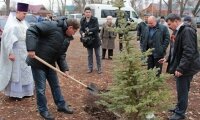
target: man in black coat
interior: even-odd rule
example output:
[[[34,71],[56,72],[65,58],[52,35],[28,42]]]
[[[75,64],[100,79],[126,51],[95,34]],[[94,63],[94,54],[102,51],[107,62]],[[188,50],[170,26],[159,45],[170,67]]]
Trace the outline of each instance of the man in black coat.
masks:
[[[165,56],[166,50],[169,44],[170,38],[169,32],[167,27],[158,23],[157,22],[156,18],[153,16],[149,16],[148,19],[148,26],[145,30],[143,34],[143,39],[141,39],[141,48],[143,53],[149,49],[153,49],[152,55],[149,55],[148,58],[147,62],[148,66],[148,70],[149,69],[155,68],[153,67],[159,68],[158,74],[159,76],[162,70],[162,63],[161,65],[158,61]]]
[[[167,72],[175,75],[176,80],[177,94],[178,100],[175,108],[170,110],[170,111],[174,113],[169,119],[172,120],[178,120],[183,119],[185,118],[185,114],[188,104],[188,94],[190,87],[190,83],[193,77],[200,69],[200,58],[197,46],[197,32],[195,28],[188,24],[184,24],[181,20],[181,16],[174,14],[169,14],[166,19],[167,22],[169,27],[174,31],[175,35],[175,39],[171,42],[170,47],[170,52],[169,57],[167,61],[168,63]],[[162,61],[161,59],[160,62]]]
[[[148,17],[151,15],[145,14],[143,18],[144,20],[138,24],[137,29],[137,41],[139,41],[140,43],[140,49],[142,49],[142,42],[141,44],[142,39],[144,39],[144,37],[145,31],[148,26]]]
[[[81,42],[83,42],[83,45],[87,48],[88,56],[88,73],[91,73],[93,70],[93,49],[94,49],[96,57],[97,66],[97,70],[98,74],[100,74],[102,73],[101,66],[101,60],[100,49],[101,43],[99,33],[99,28],[98,19],[96,17],[92,16],[91,9],[90,7],[86,7],[84,11],[84,16],[81,20],[80,23],[81,27],[80,30],[81,38]],[[90,38],[87,43],[84,43],[86,37],[88,38],[90,35]]]
[[[27,61],[28,65],[30,65],[32,69],[33,77],[35,81],[37,104],[38,110],[43,118],[50,120],[54,120],[54,118],[48,110],[47,105],[47,100],[45,94],[46,82],[46,78],[50,86],[54,101],[57,106],[57,110],[60,112],[71,114],[74,112],[73,111],[68,105],[65,101],[60,89],[59,82],[56,72],[50,68],[44,65],[35,59],[34,58],[35,54],[36,55],[44,60],[50,64],[54,66],[56,66],[56,61],[61,71],[63,71],[68,77],[68,73],[69,69],[66,60],[66,52],[70,43],[70,42],[73,38],[72,35],[76,32],[79,27],[79,23],[75,20],[69,19],[60,19],[62,20],[54,21],[44,21],[34,25],[28,28],[26,36],[26,42],[28,54]]]

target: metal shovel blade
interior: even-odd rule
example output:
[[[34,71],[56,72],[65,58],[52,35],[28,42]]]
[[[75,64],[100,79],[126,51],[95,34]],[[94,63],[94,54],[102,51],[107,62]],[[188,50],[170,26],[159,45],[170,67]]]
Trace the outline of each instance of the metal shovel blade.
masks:
[[[90,83],[87,87],[87,89],[88,89],[90,93],[94,94],[98,94],[99,92],[98,88],[97,87],[94,83]]]

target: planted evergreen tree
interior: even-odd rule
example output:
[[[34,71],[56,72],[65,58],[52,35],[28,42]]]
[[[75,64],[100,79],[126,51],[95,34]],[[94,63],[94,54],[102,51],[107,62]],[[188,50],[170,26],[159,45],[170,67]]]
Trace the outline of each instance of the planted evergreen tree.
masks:
[[[104,105],[110,110],[116,113],[120,114],[123,119],[134,120],[144,120],[148,114],[153,113],[161,112],[162,109],[167,107],[170,96],[166,81],[166,75],[161,74],[159,77],[157,75],[158,69],[153,69],[147,70],[147,66],[145,64],[146,59],[149,54],[151,54],[152,49],[144,53],[140,52],[139,46],[134,35],[135,33],[130,31],[132,27],[136,27],[136,24],[132,24],[128,25],[127,21],[125,18],[125,13],[121,9],[124,5],[123,0],[115,0],[114,6],[119,8],[118,13],[119,22],[119,26],[114,29],[117,33],[122,34],[123,50],[119,54],[114,57],[114,77],[112,85],[108,88],[108,92],[103,93],[100,95],[101,99],[99,103]]]

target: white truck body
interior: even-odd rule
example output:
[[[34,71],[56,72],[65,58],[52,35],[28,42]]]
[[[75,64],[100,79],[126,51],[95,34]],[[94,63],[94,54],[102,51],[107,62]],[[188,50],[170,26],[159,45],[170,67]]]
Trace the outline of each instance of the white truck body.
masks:
[[[101,4],[88,4],[84,6],[86,7],[90,7],[92,11],[92,15],[98,18],[98,20],[100,28],[101,30],[102,24],[106,22],[106,17],[108,16],[112,16],[113,18],[113,23],[115,23],[117,15],[116,12],[118,8],[116,7],[111,6],[113,5]],[[142,21],[139,17],[135,10],[131,7],[125,6],[127,7],[123,7],[122,10],[123,10],[129,15],[127,16],[133,20],[135,21],[133,22],[140,23]]]

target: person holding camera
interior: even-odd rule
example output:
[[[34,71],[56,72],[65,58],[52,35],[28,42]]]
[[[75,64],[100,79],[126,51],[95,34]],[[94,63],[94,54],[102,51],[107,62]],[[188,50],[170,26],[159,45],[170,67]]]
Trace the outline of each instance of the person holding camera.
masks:
[[[69,106],[67,102],[65,101],[60,89],[58,75],[57,77],[56,71],[53,70],[35,59],[34,60],[35,56],[36,55],[53,66],[56,66],[56,62],[57,63],[61,71],[65,73],[67,78],[69,71],[69,70],[66,59],[66,52],[70,43],[71,40],[73,40],[73,36],[79,28],[79,22],[73,19],[68,19],[64,18],[56,21],[43,21],[29,27],[26,33],[26,43],[28,54],[28,56],[26,60],[27,64],[31,66],[33,77],[35,81],[36,93],[37,107],[40,114],[45,120],[52,120],[56,119],[53,116],[49,111],[47,105],[47,100],[45,94],[46,84],[46,80],[48,81],[53,97],[55,103],[57,107],[57,111],[62,112],[69,114],[73,114],[73,111]]]
[[[116,24],[112,23],[112,16],[107,16],[107,18],[105,19],[107,19],[106,23],[103,24],[100,34],[100,37],[102,41],[102,59],[105,59],[105,57],[107,49],[108,49],[108,59],[111,60],[113,55],[113,50],[115,47],[115,41],[116,35],[113,30],[111,29],[115,27],[115,25]]]
[[[80,24],[81,26],[80,31],[81,37],[81,41],[83,44],[83,46],[87,48],[88,56],[88,69],[87,73],[92,73],[93,69],[93,49],[94,49],[96,57],[97,66],[97,70],[98,74],[102,74],[101,61],[100,49],[101,43],[99,35],[99,28],[98,19],[96,17],[92,16],[91,9],[90,7],[86,7],[84,10],[84,14],[85,16],[81,19]]]

